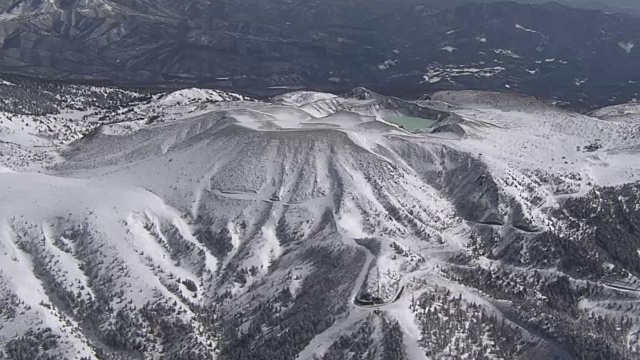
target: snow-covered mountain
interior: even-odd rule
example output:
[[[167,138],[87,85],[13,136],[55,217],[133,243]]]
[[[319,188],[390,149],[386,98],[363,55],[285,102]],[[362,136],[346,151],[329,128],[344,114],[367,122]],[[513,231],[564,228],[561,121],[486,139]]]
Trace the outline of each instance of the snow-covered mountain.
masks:
[[[48,111],[15,113],[6,107],[0,130],[0,358],[17,359],[475,359],[633,359],[639,357],[640,305],[640,247],[639,122],[629,115],[638,109],[634,104],[599,110],[589,115],[574,113],[537,99],[511,94],[468,91],[441,92],[412,103],[359,88],[343,95],[295,91],[263,102],[221,91],[190,89],[152,96],[123,90],[80,87],[58,91],[77,95],[60,98],[55,116],[64,117],[71,136],[59,139],[46,138]],[[105,105],[103,98],[118,99]]]

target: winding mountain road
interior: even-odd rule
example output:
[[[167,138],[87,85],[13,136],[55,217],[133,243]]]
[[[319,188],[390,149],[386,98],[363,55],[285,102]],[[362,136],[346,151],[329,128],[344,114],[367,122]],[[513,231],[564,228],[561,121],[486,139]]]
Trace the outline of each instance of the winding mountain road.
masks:
[[[405,287],[401,286],[393,297],[389,300],[383,301],[376,304],[374,300],[372,304],[367,304],[368,300],[363,300],[357,296],[353,298],[352,302],[356,306],[361,308],[370,309],[374,309],[381,308],[394,303],[398,301],[401,297]]]

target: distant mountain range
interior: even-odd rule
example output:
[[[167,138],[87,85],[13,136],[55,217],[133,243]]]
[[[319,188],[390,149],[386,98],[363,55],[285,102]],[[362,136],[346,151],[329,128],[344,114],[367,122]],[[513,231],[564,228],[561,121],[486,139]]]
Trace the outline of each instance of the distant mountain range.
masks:
[[[390,94],[411,97],[438,90],[469,88],[516,91],[558,100],[576,107],[588,107],[628,100],[637,96],[637,84],[640,80],[640,20],[625,14],[607,14],[597,10],[577,9],[555,4],[528,5],[507,2],[450,6],[442,2],[398,1],[342,1],[228,0],[212,3],[207,1],[79,0],[73,1],[5,0],[0,3],[0,71],[69,80],[100,81],[122,85],[179,87],[193,85],[231,89],[258,96],[275,94],[286,89],[302,88],[343,91],[356,86],[365,86]]]

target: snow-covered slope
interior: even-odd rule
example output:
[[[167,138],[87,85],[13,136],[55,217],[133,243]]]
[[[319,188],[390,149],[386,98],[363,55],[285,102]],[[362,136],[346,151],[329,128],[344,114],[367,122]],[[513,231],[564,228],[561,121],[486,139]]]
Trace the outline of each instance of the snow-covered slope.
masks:
[[[7,161],[0,172],[0,291],[3,356],[21,359],[48,358],[287,359],[309,359],[582,358],[634,358],[638,350],[640,240],[634,234],[640,199],[637,126],[634,122],[608,121],[566,111],[533,99],[505,94],[466,92],[437,93],[431,101],[408,102],[358,89],[343,96],[298,91],[263,103],[223,92],[190,89],[92,113],[98,119],[88,134],[64,147],[23,141],[22,149],[42,145],[53,161],[32,171]],[[400,123],[424,124],[418,132],[407,132]]]
[[[640,103],[637,101],[633,101],[628,103],[607,107],[593,111],[590,115],[604,120],[621,121],[640,121]]]

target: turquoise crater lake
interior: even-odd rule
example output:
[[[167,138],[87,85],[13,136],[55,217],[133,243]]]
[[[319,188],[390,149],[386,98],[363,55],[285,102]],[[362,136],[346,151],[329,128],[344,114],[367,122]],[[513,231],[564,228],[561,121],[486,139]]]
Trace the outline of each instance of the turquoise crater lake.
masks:
[[[399,116],[391,118],[385,120],[391,122],[400,126],[406,130],[412,132],[428,128],[432,126],[436,122],[433,120],[417,117],[405,116]]]

